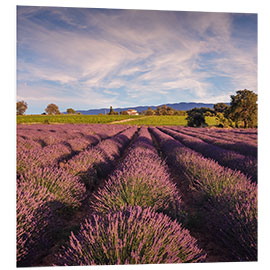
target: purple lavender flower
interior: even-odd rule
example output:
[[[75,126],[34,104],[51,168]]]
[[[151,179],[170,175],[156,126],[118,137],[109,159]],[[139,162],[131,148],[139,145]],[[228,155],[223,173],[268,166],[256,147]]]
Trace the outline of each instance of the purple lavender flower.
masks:
[[[18,183],[25,182],[29,182],[38,187],[41,186],[46,188],[47,192],[53,194],[56,200],[68,206],[72,207],[76,207],[80,206],[82,200],[84,200],[86,196],[86,189],[84,185],[80,182],[79,178],[68,174],[65,170],[56,168],[55,167],[37,168],[33,167],[33,168],[29,170],[22,176],[18,179]]]
[[[195,194],[194,199],[199,199],[200,208],[197,210],[207,215],[206,225],[210,227],[211,233],[216,244],[226,248],[227,252],[231,254],[232,260],[248,261],[257,260],[257,185],[253,183],[244,175],[238,171],[234,171],[228,168],[224,168],[214,161],[206,158],[183,145],[168,135],[155,128],[149,128],[157,140],[163,152],[167,155],[167,159],[171,166],[177,168],[182,180],[183,174],[190,185],[190,190]]]
[[[171,181],[166,165],[160,158],[155,148],[152,143],[151,136],[145,127],[142,127],[136,140],[132,145],[129,150],[126,157],[112,174],[108,180],[94,195],[95,200],[92,203],[94,210],[99,213],[106,213],[110,211],[117,211],[123,206],[133,206],[138,205],[142,207],[146,207],[151,206],[154,210],[163,212],[174,218],[180,217],[182,211],[180,205],[181,199],[174,184]]]
[[[235,170],[239,170],[251,178],[255,183],[257,180],[257,160],[250,156],[244,156],[240,154],[233,151],[227,150],[219,147],[215,145],[209,144],[198,138],[197,138],[165,128],[161,128],[161,130],[167,133],[188,147],[203,154],[204,156],[212,158],[222,165],[230,168]]]
[[[171,220],[168,216],[154,212],[151,208],[144,209],[138,207],[130,207],[123,209],[119,212],[111,213],[104,217],[95,215],[85,221],[77,235],[71,234],[69,245],[60,252],[57,257],[58,265],[95,265],[136,264],[198,262],[204,261],[206,255],[197,247],[195,239],[189,235],[188,230],[182,228],[181,224]]]
[[[17,203],[16,207],[17,217],[17,262],[24,260],[26,256],[33,255],[38,242],[40,240],[42,235],[45,236],[48,225],[53,216],[52,211],[47,204],[50,201],[54,201],[55,199],[54,195],[48,192],[46,187],[40,186],[35,185],[30,182],[21,182],[17,187]]]

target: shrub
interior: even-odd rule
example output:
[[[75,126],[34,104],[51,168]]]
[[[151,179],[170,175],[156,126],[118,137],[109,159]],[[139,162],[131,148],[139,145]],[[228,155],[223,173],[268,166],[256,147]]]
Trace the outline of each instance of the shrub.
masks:
[[[174,222],[167,216],[162,214],[158,214],[149,208],[143,210],[141,207],[130,207],[119,212],[114,213],[110,213],[105,217],[95,215],[85,221],[77,235],[71,234],[69,245],[61,251],[58,257],[59,265],[91,265],[95,264],[100,265],[127,264],[172,263],[193,262],[204,261],[206,255],[197,247],[195,238],[191,237],[188,231],[175,221]]]
[[[172,183],[165,163],[160,158],[152,142],[151,136],[146,127],[142,127],[136,140],[131,146],[126,157],[110,177],[103,187],[99,189],[97,193],[94,196],[96,200],[92,202],[94,209],[99,213],[107,213],[110,211],[118,211],[124,206],[132,206],[151,207],[156,211],[160,211],[174,218],[179,218],[182,222],[183,212],[180,207],[181,199],[174,184]]]
[[[45,187],[48,193],[54,194],[56,200],[68,206],[72,207],[76,207],[80,206],[81,202],[85,197],[86,190],[84,184],[80,183],[79,178],[68,174],[65,170],[52,167],[53,168],[33,168],[27,171],[19,178],[19,182],[31,182],[33,186],[40,187]]]
[[[112,210],[115,211],[126,205],[131,206],[151,207],[156,211],[160,211],[165,213],[174,218],[181,218],[182,214],[180,205],[181,199],[174,184],[170,180],[169,175],[166,170],[165,164],[160,160],[158,154],[152,153],[142,149],[134,148],[120,166],[105,184],[94,196],[93,207],[98,213],[107,213]]]
[[[38,241],[40,240],[42,236],[46,237],[46,232],[48,228],[49,222],[52,218],[53,214],[52,211],[48,205],[49,200],[54,202],[55,198],[52,194],[48,193],[45,187],[33,185],[31,182],[22,182],[17,187],[17,203],[16,207],[17,217],[17,262],[20,262],[26,258],[30,253],[33,257],[34,250]]]

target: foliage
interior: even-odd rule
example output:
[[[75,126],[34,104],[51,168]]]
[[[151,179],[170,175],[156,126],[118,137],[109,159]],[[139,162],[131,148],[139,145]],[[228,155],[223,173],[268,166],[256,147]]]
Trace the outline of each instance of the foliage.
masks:
[[[217,113],[223,113],[227,110],[228,110],[229,107],[230,106],[224,103],[218,103],[214,105],[214,111]]]
[[[205,126],[207,125],[205,119],[204,113],[201,109],[195,108],[192,109],[188,111],[187,112],[188,115],[186,119],[188,121],[187,125],[191,127],[200,127]]]
[[[172,108],[165,105],[161,106],[160,106],[155,110],[153,110],[150,106],[147,110],[143,111],[142,112],[141,114],[149,116],[157,115],[161,116],[162,115],[171,115],[186,116],[186,111],[184,111],[176,110]]]
[[[57,105],[52,103],[53,104],[49,104],[45,110],[48,115],[53,115],[60,114],[60,113],[59,109]]]
[[[155,111],[150,107],[147,109],[148,110],[143,113],[146,115],[155,115]]]
[[[186,119],[188,121],[187,125],[191,127],[203,127],[208,125],[205,117],[210,117],[216,114],[215,113],[212,109],[206,107],[202,107],[200,108],[194,108],[188,111],[187,110],[187,115],[188,115]]]
[[[26,102],[24,101],[18,101],[16,104],[17,115],[23,115],[27,109],[27,107],[28,107]]]
[[[121,110],[120,115],[129,115],[127,111],[122,111]]]
[[[66,114],[75,114],[76,112],[74,109],[70,108],[68,108],[66,112],[68,113]]]
[[[158,115],[173,115],[175,114],[175,110],[173,108],[166,106],[168,105],[164,105],[162,106],[158,106],[156,110],[155,109],[155,114]]]
[[[118,112],[115,112],[112,107],[113,106],[110,106],[110,110],[108,114],[109,115],[118,115]]]
[[[229,118],[231,118],[234,122],[235,120],[236,128],[237,126],[238,128],[240,120],[244,122],[244,128],[249,128],[256,127],[257,125],[257,114],[258,110],[257,99],[257,94],[256,94],[252,91],[246,89],[244,90],[238,90],[235,95],[231,95],[231,101],[230,105]]]
[[[219,127],[226,128],[233,126],[233,124],[232,120],[224,116],[224,113],[218,112],[217,112],[216,116],[217,124]]]
[[[183,116],[187,116],[187,112],[182,110],[175,110],[174,115]]]

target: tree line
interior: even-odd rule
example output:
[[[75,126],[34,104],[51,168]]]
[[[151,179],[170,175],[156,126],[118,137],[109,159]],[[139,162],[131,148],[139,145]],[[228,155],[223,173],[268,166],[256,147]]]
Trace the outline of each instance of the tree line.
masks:
[[[230,105],[223,103],[219,103],[215,104],[213,109],[207,108],[194,108],[191,110],[187,111],[188,117],[187,115],[188,126],[195,127],[200,127],[207,126],[205,119],[206,116],[215,116],[219,127],[234,127],[253,128],[258,126],[258,115],[257,94],[249,90],[246,89],[242,90],[238,90],[235,95],[231,95],[231,100]]]
[[[41,114],[43,115],[47,115],[45,114],[52,115],[57,115],[61,114],[61,113],[58,106],[55,104],[51,103],[45,108],[45,112]],[[24,101],[18,101],[16,105],[17,109],[17,115],[23,115],[27,109],[28,107],[27,103]],[[66,111],[67,114],[80,114],[80,112],[76,112],[74,109],[70,108],[69,107]]]
[[[178,115],[185,116],[189,126],[194,127],[200,127],[207,126],[205,118],[207,116],[215,116],[219,127],[241,127],[248,128],[257,127],[258,123],[257,122],[258,107],[257,102],[257,94],[249,90],[245,89],[236,91],[236,95],[231,95],[230,98],[231,98],[230,105],[223,103],[216,103],[213,108],[214,109],[204,107],[200,108],[194,108],[190,110],[186,111],[176,110],[170,107],[165,105],[159,106],[154,110],[150,107],[146,110],[141,112],[142,115],[150,116],[155,115]],[[59,109],[56,104],[50,103],[46,108],[43,114],[54,115],[61,114]],[[27,103],[24,101],[17,101],[17,115],[23,115],[28,107]],[[81,114],[69,107],[66,111],[67,114]],[[117,115],[120,114],[112,109],[112,105],[107,115]],[[119,113],[124,115],[129,113],[127,111],[123,111]]]

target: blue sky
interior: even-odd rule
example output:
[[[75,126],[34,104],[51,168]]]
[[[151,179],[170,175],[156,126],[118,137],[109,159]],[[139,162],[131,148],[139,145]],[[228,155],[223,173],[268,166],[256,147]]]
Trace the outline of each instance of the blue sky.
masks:
[[[207,103],[228,102],[235,91],[245,88],[257,92],[257,14],[249,14],[166,11],[120,10],[80,8],[32,7],[18,6],[17,11],[17,100],[25,100],[28,104],[27,114],[42,113],[49,103],[56,103],[62,112],[71,107],[75,109],[89,109],[109,107],[127,107],[143,105],[155,105],[180,102],[203,102]]]

